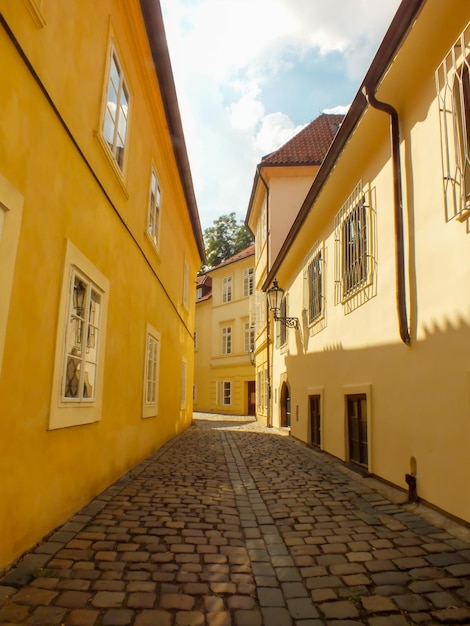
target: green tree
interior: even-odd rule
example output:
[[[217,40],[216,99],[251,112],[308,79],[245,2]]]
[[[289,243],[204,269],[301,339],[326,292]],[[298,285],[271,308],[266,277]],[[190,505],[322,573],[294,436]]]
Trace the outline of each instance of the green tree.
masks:
[[[235,211],[227,215],[223,215],[214,221],[213,226],[209,227],[204,231],[207,265],[206,270],[210,267],[214,267],[250,245],[253,243],[253,238],[250,232],[242,222],[237,223]]]

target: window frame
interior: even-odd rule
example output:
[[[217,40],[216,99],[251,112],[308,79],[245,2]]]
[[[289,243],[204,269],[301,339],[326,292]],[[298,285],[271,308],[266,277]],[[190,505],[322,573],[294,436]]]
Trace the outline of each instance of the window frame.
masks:
[[[248,297],[254,294],[254,268],[248,268],[244,270],[243,277],[243,293],[244,297]]]
[[[146,233],[156,251],[159,252],[160,248],[161,211],[162,203],[162,192],[158,176],[155,167],[152,167],[151,172],[149,194],[147,220],[147,229]],[[156,188],[154,193],[154,179]]]
[[[132,96],[123,63],[117,49],[116,43],[111,41],[107,59],[106,78],[103,91],[103,97],[102,112],[99,136],[115,169],[122,178],[126,168],[129,138],[130,117]],[[110,92],[110,87],[114,85],[112,78],[113,60],[118,70],[119,82],[116,95],[117,102],[113,103],[116,107],[117,115],[114,121],[108,105],[109,101],[108,96]],[[119,127],[122,112],[125,118],[125,123],[123,145],[121,154],[118,151],[118,138],[122,139]],[[107,133],[107,121],[111,119],[112,141],[111,143],[108,138],[111,133]],[[122,103],[122,92],[126,98],[127,114],[124,113],[124,106]],[[109,118],[107,114],[109,111]]]
[[[228,380],[222,380],[218,382],[218,404],[224,407],[232,405],[232,382]]]
[[[344,304],[353,300],[358,294],[365,292],[366,288],[373,286],[374,280],[375,229],[374,214],[371,203],[371,193],[367,185],[365,188],[360,180],[335,217],[335,302]],[[375,294],[370,293],[369,297]]]
[[[233,297],[233,279],[232,275],[223,277],[222,282],[222,303],[225,304],[231,302]]]
[[[50,430],[93,423],[101,419],[102,409],[106,338],[107,316],[110,282],[100,271],[70,240],[66,240],[66,247],[59,310],[54,369],[51,398],[49,424]],[[96,361],[95,393],[93,398],[84,398],[80,400],[64,398],[62,394],[63,382],[63,375],[66,365],[67,352],[66,339],[67,335],[66,331],[70,310],[70,302],[72,297],[72,280],[77,272],[88,280],[99,291],[101,298],[101,307],[100,316],[101,320]]]
[[[304,264],[304,307],[306,324],[309,328],[314,326],[324,319],[325,315],[325,284],[324,280],[325,272],[325,254],[324,243],[317,242],[313,247]],[[317,303],[317,307],[313,306],[312,301]],[[312,270],[316,268],[316,273]]]
[[[227,326],[221,326],[221,354],[225,356],[232,354],[232,340],[233,342],[232,326],[231,325]]]
[[[249,322],[244,322],[244,353],[250,353],[255,344],[255,329],[253,325]]]
[[[161,333],[154,327],[148,323],[146,332],[144,362],[144,368],[142,418],[154,417],[158,415],[159,392],[160,367],[161,351]],[[156,354],[154,361],[154,369],[153,382],[149,377],[149,346],[150,342],[154,342]],[[153,400],[149,401],[147,394],[149,385],[149,380],[153,387]]]
[[[449,51],[436,71],[435,77],[440,119],[440,135],[444,197],[446,222],[455,218],[459,221],[464,222],[470,217],[470,21]]]

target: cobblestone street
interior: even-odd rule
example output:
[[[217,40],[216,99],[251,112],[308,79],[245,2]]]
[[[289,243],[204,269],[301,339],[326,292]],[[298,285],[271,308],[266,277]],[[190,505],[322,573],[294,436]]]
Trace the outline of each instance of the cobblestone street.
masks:
[[[89,504],[24,557],[0,581],[0,624],[62,624],[78,626],[352,626],[356,625],[383,626],[470,624],[470,544],[468,531],[414,505],[405,504],[406,495],[350,471],[329,456],[313,450],[274,429],[267,429],[247,419],[198,415],[190,429],[151,456]]]

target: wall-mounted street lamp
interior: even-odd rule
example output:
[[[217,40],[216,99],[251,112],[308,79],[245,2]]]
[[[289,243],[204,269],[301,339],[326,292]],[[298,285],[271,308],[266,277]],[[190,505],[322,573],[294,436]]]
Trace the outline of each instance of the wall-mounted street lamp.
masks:
[[[249,352],[249,360],[251,365],[254,366],[256,362],[254,345],[252,345]]]
[[[284,296],[285,291],[278,284],[277,279],[274,279],[273,286],[267,290],[267,296],[269,309],[274,312],[274,320],[279,321],[287,327],[298,329],[299,327],[299,319],[295,317],[281,317],[280,314],[281,306]]]

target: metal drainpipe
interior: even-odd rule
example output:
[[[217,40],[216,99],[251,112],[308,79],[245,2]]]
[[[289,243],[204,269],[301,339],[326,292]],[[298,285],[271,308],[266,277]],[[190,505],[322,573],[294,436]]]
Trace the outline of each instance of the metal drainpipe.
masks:
[[[401,178],[401,168],[399,122],[398,114],[395,108],[389,104],[377,100],[374,93],[365,85],[363,88],[363,92],[369,104],[374,108],[386,113],[390,116],[390,131],[393,168],[394,206],[395,228],[396,272],[396,286],[397,308],[400,338],[407,345],[411,345],[411,338],[408,326],[405,274],[403,208],[403,196]]]
[[[270,312],[267,306],[266,311],[266,324],[267,332],[266,330],[267,360],[268,386],[267,419],[267,427],[272,427],[271,414],[271,388],[270,355]],[[269,187],[265,179],[263,177],[259,166],[258,164],[257,171],[259,176],[266,189],[266,268],[268,274],[269,272]]]

